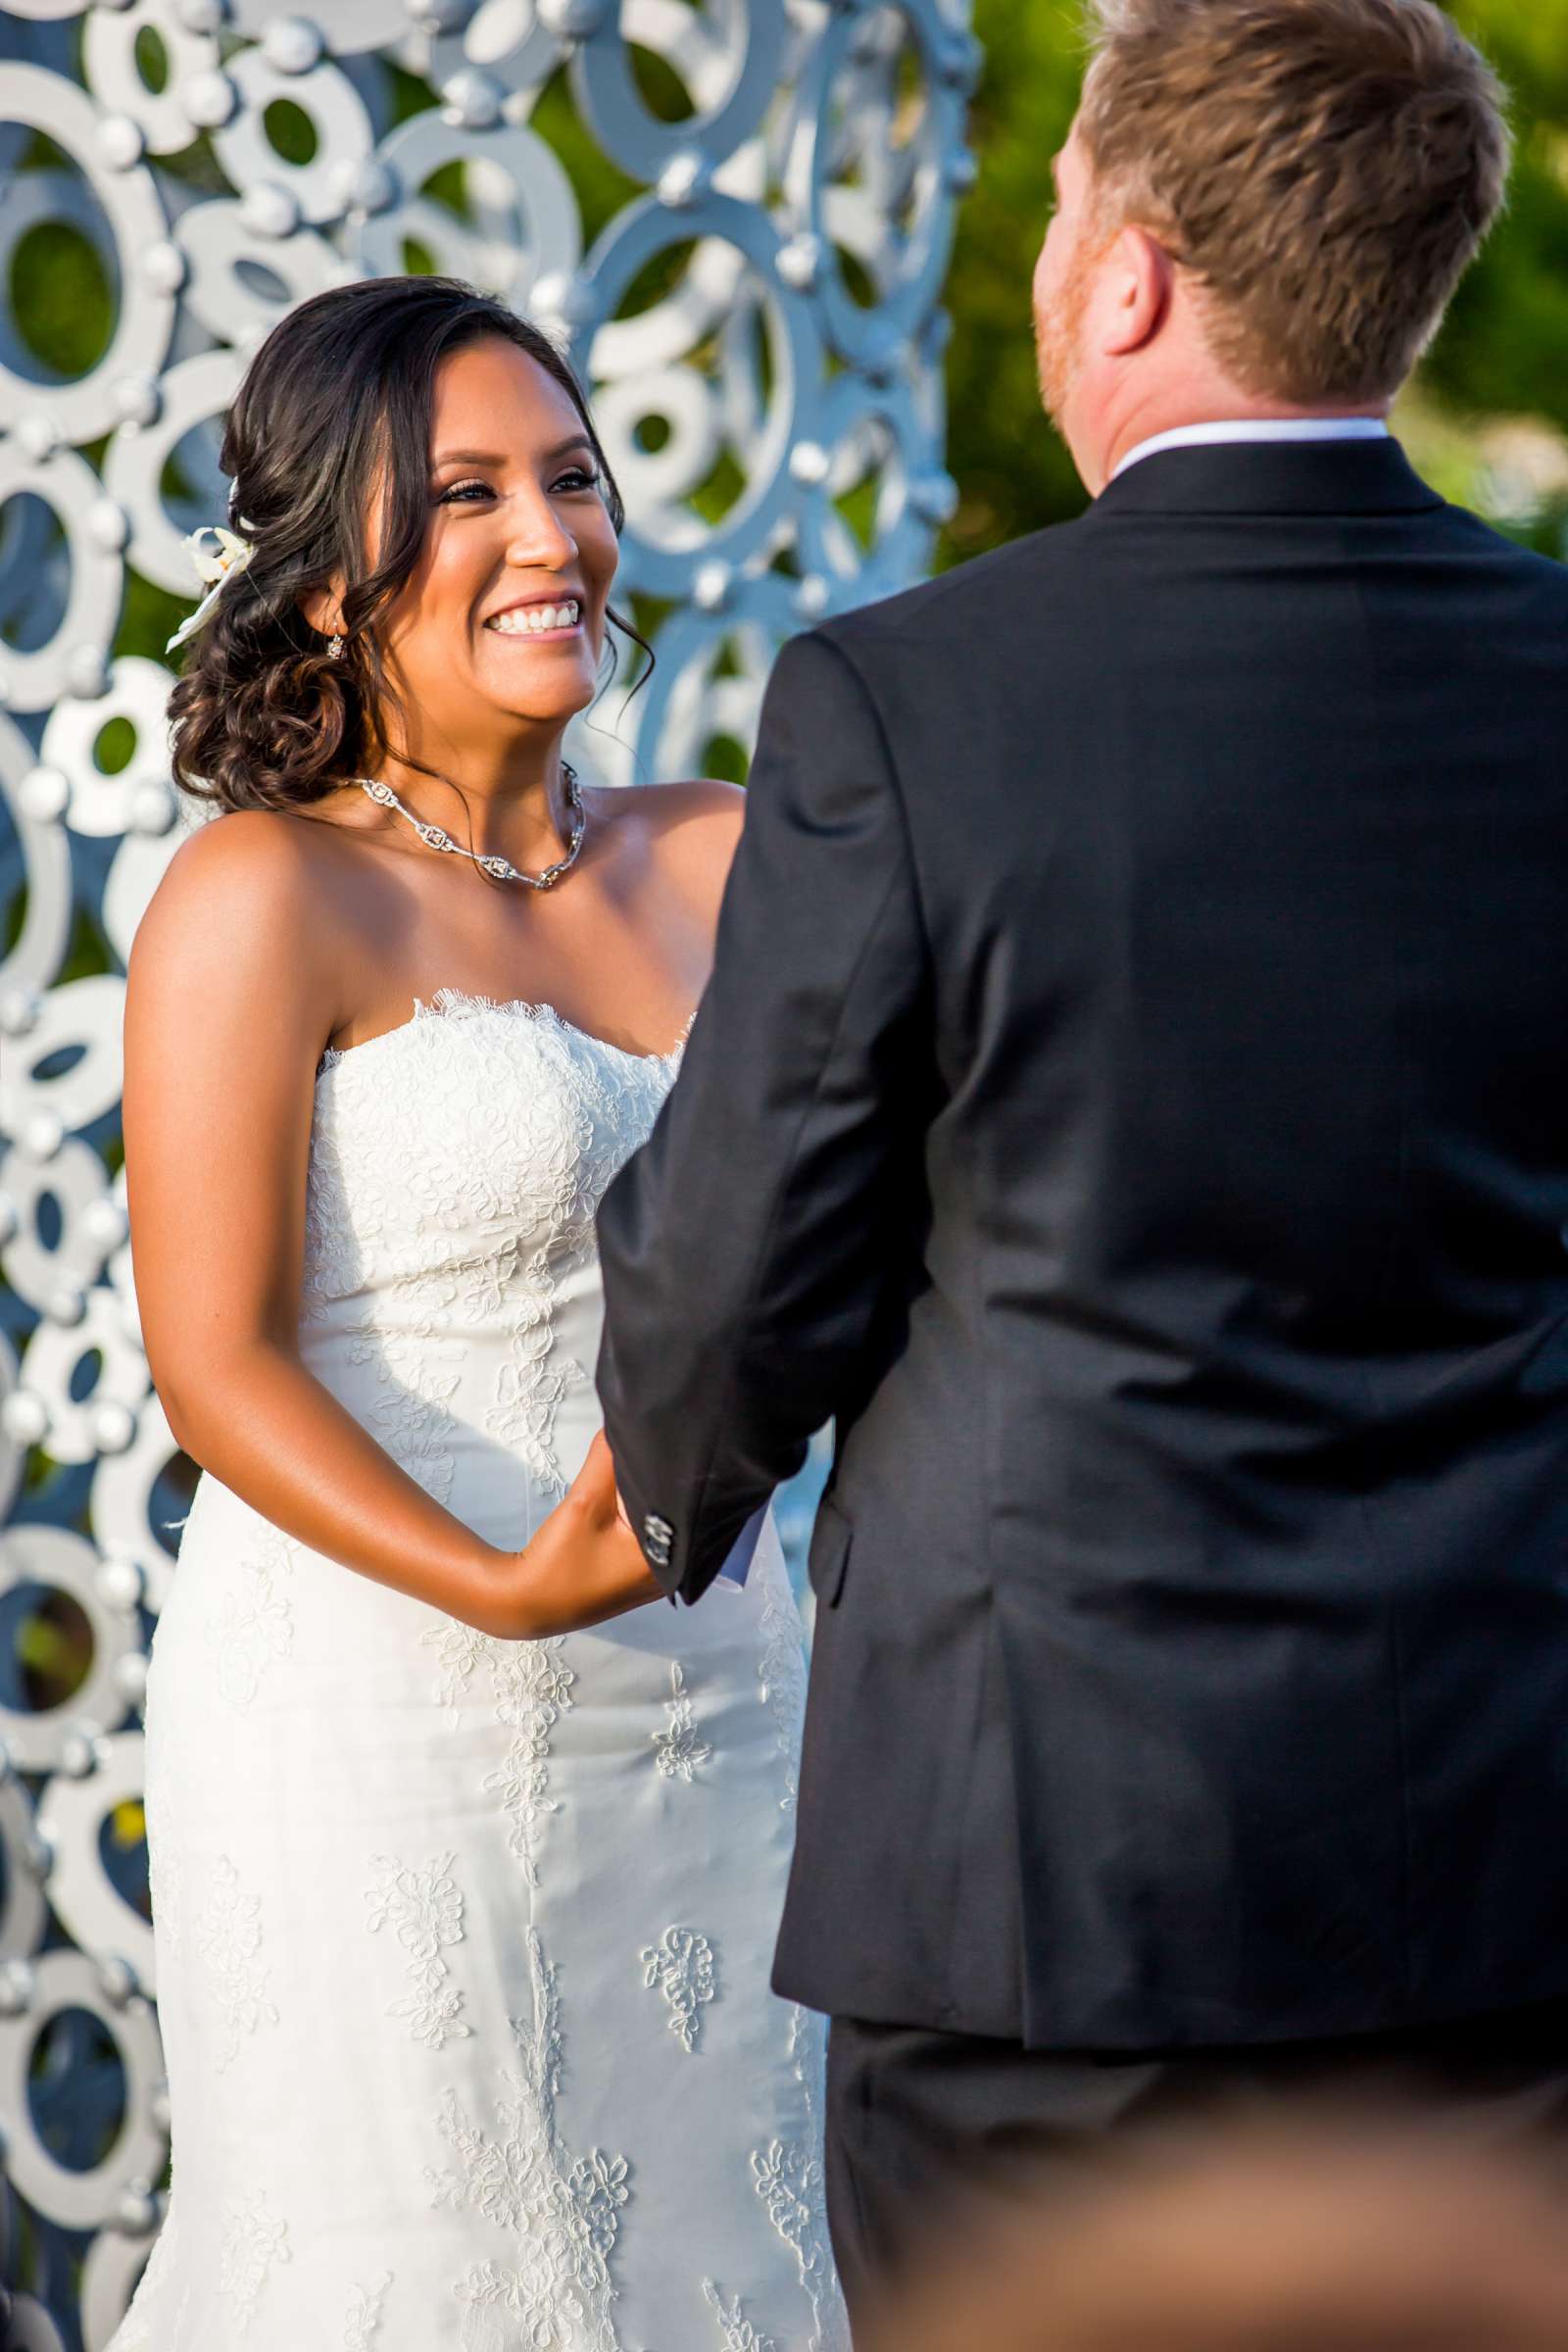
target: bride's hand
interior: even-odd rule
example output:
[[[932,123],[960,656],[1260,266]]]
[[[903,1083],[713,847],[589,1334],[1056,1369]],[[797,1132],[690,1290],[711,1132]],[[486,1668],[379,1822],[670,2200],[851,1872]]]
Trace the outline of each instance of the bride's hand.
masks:
[[[618,1504],[612,1459],[603,1431],[594,1439],[582,1469],[566,1495],[518,1554],[500,1553],[474,1620],[481,1630],[506,1640],[539,1640],[593,1626],[664,1596]]]

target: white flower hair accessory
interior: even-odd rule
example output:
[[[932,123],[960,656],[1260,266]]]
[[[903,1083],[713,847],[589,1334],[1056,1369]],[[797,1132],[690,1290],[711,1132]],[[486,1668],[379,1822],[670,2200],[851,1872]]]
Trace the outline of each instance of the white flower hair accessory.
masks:
[[[224,526],[204,526],[183,540],[198,578],[209,584],[201,601],[168,642],[165,652],[172,653],[204,625],[229,578],[248,567],[254,553],[254,544]],[[201,543],[210,536],[218,543],[216,553],[206,553]]]

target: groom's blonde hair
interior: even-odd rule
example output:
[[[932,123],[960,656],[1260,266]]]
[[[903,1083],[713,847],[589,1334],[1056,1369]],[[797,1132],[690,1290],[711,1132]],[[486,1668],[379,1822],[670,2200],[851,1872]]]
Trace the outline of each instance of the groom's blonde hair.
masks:
[[[1502,206],[1511,157],[1502,87],[1490,66],[1433,0],[1090,0],[1094,55],[1078,125],[1095,179],[1097,227],[1107,235],[1131,221],[1147,227],[1203,285],[1208,338],[1217,358],[1250,392],[1307,406],[1392,397],[1415,366]]]

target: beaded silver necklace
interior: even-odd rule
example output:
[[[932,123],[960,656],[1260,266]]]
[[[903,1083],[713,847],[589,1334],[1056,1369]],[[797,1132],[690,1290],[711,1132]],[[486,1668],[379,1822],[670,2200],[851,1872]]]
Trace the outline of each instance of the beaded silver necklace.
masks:
[[[405,806],[388,785],[379,779],[353,778],[370,800],[403,815],[426,844],[437,852],[467,858],[493,878],[505,882],[522,884],[538,892],[553,889],[577,860],[586,834],[586,814],[576,772],[564,760],[562,770],[567,807],[571,816],[571,829],[565,855],[538,874],[524,872],[499,854],[481,855],[466,849],[439,826],[420,819]]]

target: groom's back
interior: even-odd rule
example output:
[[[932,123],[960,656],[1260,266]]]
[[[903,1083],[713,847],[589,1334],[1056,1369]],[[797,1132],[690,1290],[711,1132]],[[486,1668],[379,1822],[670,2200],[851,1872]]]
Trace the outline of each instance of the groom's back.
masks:
[[[1565,1989],[1557,1854],[1568,1835],[1568,573],[1519,553],[1424,490],[1391,444],[1176,450],[1131,467],[1086,519],[831,629],[878,710],[899,782],[935,976],[935,1116],[926,1159],[923,1271],[888,1369],[843,1445],[837,1502],[857,1533],[840,1607],[824,1612],[797,1883],[780,1980],[829,2007],[899,2015],[902,1987],[947,1984],[970,2028],[1087,2047],[1316,2036],[1522,2003]],[[852,1775],[886,1903],[923,1879],[914,1952],[832,1961],[826,1908],[851,1893],[824,1814]],[[911,1675],[926,1738],[901,1743],[897,1788],[867,1780],[886,1687],[907,1725]]]

